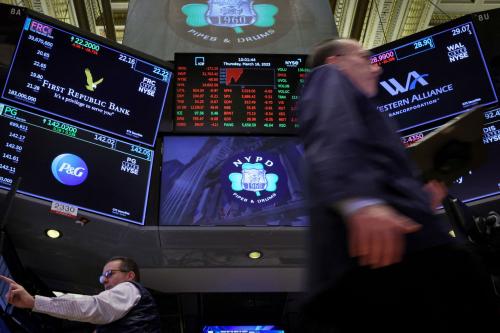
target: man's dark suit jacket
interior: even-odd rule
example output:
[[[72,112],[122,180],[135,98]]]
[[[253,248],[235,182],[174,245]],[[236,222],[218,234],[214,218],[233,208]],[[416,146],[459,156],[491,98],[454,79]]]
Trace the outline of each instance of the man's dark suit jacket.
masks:
[[[347,243],[345,226],[340,216],[332,207],[341,200],[356,198],[372,198],[382,200],[403,214],[424,226],[419,231],[407,236],[407,253],[450,242],[451,238],[448,234],[449,227],[433,215],[428,196],[422,189],[423,184],[418,180],[417,173],[409,158],[391,121],[376,109],[370,100],[358,89],[333,65],[323,65],[313,70],[307,77],[299,104],[300,131],[303,138],[311,204],[310,257],[310,284],[314,293],[333,287],[338,278],[349,269],[356,266],[356,260],[349,257]]]

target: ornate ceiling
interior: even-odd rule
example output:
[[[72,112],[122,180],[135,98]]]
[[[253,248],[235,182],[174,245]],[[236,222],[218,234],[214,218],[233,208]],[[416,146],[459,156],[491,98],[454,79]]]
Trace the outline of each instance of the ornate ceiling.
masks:
[[[371,48],[461,16],[471,13],[500,7],[500,0],[329,0],[340,36],[354,38],[360,40],[366,48]],[[5,3],[28,7],[73,25],[78,26],[114,40],[122,42],[128,7],[128,0],[0,0],[1,3]]]
[[[445,22],[470,13],[487,10],[500,7],[500,0],[398,0],[330,0],[335,20],[340,36],[354,38],[360,40],[366,48],[372,48]]]

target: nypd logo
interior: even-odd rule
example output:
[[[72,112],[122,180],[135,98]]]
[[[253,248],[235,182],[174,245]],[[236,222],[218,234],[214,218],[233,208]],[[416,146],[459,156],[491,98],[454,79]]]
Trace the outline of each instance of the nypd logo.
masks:
[[[252,153],[244,153],[234,156],[226,162],[221,175],[221,181],[227,194],[231,196],[232,200],[250,206],[263,206],[276,203],[282,199],[283,193],[287,185],[286,175],[278,157],[270,154],[254,152]]]
[[[51,165],[51,169],[52,173],[56,180],[65,185],[72,186],[79,185],[85,181],[88,175],[88,169],[86,164],[79,156],[72,154],[66,153],[57,156],[53,161]]]
[[[217,48],[237,48],[253,47],[266,44],[275,41],[291,30],[291,8],[288,0],[269,0],[265,1],[241,0],[174,0],[170,2],[168,21],[172,29],[180,36],[199,45]]]

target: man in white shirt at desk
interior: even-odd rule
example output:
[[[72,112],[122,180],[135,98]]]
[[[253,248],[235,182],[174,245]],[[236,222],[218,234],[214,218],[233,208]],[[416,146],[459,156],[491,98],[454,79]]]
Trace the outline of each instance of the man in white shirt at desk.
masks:
[[[96,332],[100,333],[115,332],[126,333],[145,332],[152,333],[160,332],[160,318],[154,301],[150,293],[139,283],[140,277],[138,266],[132,259],[125,257],[112,257],[105,265],[99,280],[106,290],[94,296],[83,296],[65,295],[58,297],[33,296],[26,291],[23,286],[8,278],[0,275],[0,279],[10,284],[9,290],[5,296],[8,302],[16,307],[30,309],[35,312],[46,314],[59,318],[76,321],[87,322],[98,325]]]

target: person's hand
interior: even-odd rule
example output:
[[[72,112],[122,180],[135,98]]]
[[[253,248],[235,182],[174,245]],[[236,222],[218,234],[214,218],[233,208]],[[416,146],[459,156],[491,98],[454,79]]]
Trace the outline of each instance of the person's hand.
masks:
[[[436,210],[438,206],[440,206],[445,197],[448,195],[448,191],[447,186],[441,181],[435,180],[431,180],[425,184],[423,188],[425,191],[429,193],[431,201],[431,209]]]
[[[400,262],[403,256],[405,249],[405,234],[412,233],[418,231],[422,226],[409,218],[400,214],[388,205],[373,205],[359,209],[347,218],[349,249],[350,256],[359,258],[360,265],[375,268],[383,267]]]
[[[9,289],[5,296],[7,302],[19,308],[23,308],[32,309],[34,306],[34,297],[25,290],[24,287],[17,283],[13,280],[7,277],[0,275],[0,280],[1,280],[9,284]]]

